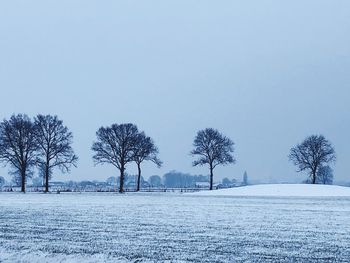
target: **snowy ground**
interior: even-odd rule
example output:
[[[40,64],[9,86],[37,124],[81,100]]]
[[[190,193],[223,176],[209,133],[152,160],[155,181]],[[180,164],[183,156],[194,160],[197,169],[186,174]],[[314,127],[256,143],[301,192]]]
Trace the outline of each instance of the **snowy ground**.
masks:
[[[254,185],[250,186],[240,187],[210,191],[203,191],[194,193],[191,195],[212,196],[261,196],[268,197],[266,196],[293,197],[339,197],[343,196],[346,197],[350,197],[350,187],[337,186],[333,185],[321,185],[299,184],[264,184],[260,185]]]
[[[0,193],[0,262],[165,262],[344,262],[350,262],[350,197],[307,198],[275,197],[238,197],[196,196],[185,194],[83,194],[22,194]]]

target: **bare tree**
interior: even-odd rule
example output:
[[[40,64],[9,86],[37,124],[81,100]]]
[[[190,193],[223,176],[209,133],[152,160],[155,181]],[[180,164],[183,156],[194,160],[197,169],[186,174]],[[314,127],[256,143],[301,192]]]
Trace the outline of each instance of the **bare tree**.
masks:
[[[317,174],[317,182],[322,184],[326,184],[330,185],[333,184],[333,169],[331,167],[327,166],[321,166],[318,171]]]
[[[329,141],[325,139],[325,137],[321,135],[313,135],[308,137],[300,144],[290,150],[289,158],[298,168],[298,172],[309,171],[310,178],[312,184],[315,184],[317,179],[317,173],[322,166],[329,163],[335,162],[336,158],[335,151],[333,147]]]
[[[139,133],[136,125],[129,123],[127,124],[114,124],[109,127],[102,127],[96,132],[97,140],[93,144],[92,149],[95,153],[93,157],[95,164],[102,164],[107,163],[111,164],[117,168],[120,172],[120,177],[119,192],[122,193],[123,192],[124,178],[125,168],[127,163],[134,161],[134,150],[137,143],[137,137]]]
[[[142,132],[138,134],[136,144],[134,149],[133,156],[134,161],[137,165],[138,170],[137,181],[136,191],[140,190],[141,168],[141,163],[144,161],[150,161],[156,164],[158,168],[160,168],[162,164],[162,162],[157,156],[159,152],[153,141],[150,137],[146,136],[144,132]]]
[[[72,166],[76,167],[78,157],[75,155],[71,145],[72,145],[73,136],[66,126],[63,125],[63,121],[59,120],[57,116],[45,115],[37,115],[34,120],[35,128],[35,135],[39,148],[37,161],[44,178],[45,184],[45,192],[49,192],[49,181],[52,171],[55,167],[59,168],[64,173],[69,172]]]
[[[12,174],[20,177],[21,185],[21,191],[25,193],[26,181],[29,170],[35,165],[37,145],[35,138],[34,125],[28,116],[24,114],[19,114],[11,116],[10,120],[4,120],[0,125],[0,161],[6,164],[4,165],[10,164],[11,168],[13,169]]]
[[[193,162],[193,166],[202,165],[209,165],[210,173],[210,190],[214,189],[213,188],[213,171],[216,166],[221,165],[225,165],[235,163],[235,159],[233,155],[234,149],[233,147],[234,145],[233,141],[227,137],[223,135],[217,130],[211,128],[207,128],[198,132],[193,144],[194,148],[191,152],[191,156],[199,156],[199,159]]]

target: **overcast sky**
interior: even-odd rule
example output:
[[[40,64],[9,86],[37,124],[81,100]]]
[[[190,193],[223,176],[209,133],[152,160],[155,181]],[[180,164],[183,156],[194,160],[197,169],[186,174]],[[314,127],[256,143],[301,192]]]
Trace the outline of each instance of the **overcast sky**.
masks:
[[[90,1],[86,0],[28,1],[11,1],[0,2],[0,119],[8,118],[14,113],[27,113],[30,117],[39,114],[57,114],[74,133],[74,148],[80,159],[77,167],[69,176],[56,173],[55,180],[104,180],[119,173],[111,166],[93,166],[91,147],[97,128],[115,123],[132,122],[154,139],[160,150],[160,158],[165,162],[161,170],[150,164],[144,165],[144,175],[163,174],[173,169],[194,174],[208,174],[207,168],[191,168],[192,158],[189,154],[195,134],[199,129],[214,127],[235,141],[236,165],[216,169],[216,178],[241,178],[245,170],[251,179],[269,181],[302,181],[306,176],[298,175],[287,157],[290,148],[310,134],[323,134],[335,145],[338,161],[334,167],[336,179],[349,181],[350,143],[350,0],[233,1],[193,1],[189,0],[163,1]],[[0,175],[7,175],[7,168],[0,168]],[[132,174],[136,171],[132,164],[127,171]]]

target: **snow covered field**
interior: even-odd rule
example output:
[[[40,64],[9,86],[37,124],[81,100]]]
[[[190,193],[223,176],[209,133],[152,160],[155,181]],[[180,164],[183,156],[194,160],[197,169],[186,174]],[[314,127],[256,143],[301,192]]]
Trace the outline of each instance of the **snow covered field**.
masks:
[[[193,193],[192,195],[211,196],[261,196],[294,197],[339,197],[343,196],[346,197],[350,197],[350,187],[346,187],[333,185],[321,185],[299,184],[263,184],[261,185],[256,185],[217,190],[213,191],[205,191]]]
[[[310,197],[306,198],[294,197],[240,197],[196,196],[185,194],[97,194],[26,194],[0,193],[0,262],[165,262],[330,262],[350,262],[350,197]]]

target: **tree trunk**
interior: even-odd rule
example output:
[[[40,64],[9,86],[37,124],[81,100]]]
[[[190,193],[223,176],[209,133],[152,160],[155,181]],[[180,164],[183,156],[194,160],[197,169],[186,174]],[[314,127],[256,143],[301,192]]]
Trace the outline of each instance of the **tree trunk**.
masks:
[[[46,193],[49,192],[49,164],[46,164],[45,167],[45,191]]]
[[[26,175],[26,171],[25,167],[22,167],[20,172],[21,174],[21,192],[25,193],[25,187]]]
[[[123,193],[124,191],[123,187],[124,181],[124,169],[125,171],[124,165],[122,165],[120,171],[120,182],[119,193]]]
[[[140,185],[141,173],[141,169],[140,164],[137,164],[138,168],[138,172],[137,185],[137,189],[136,190],[137,192],[140,191]]]
[[[211,164],[210,167],[210,190],[213,190],[213,168]]]
[[[312,184],[316,184],[316,175],[317,177],[316,169],[312,171]]]

